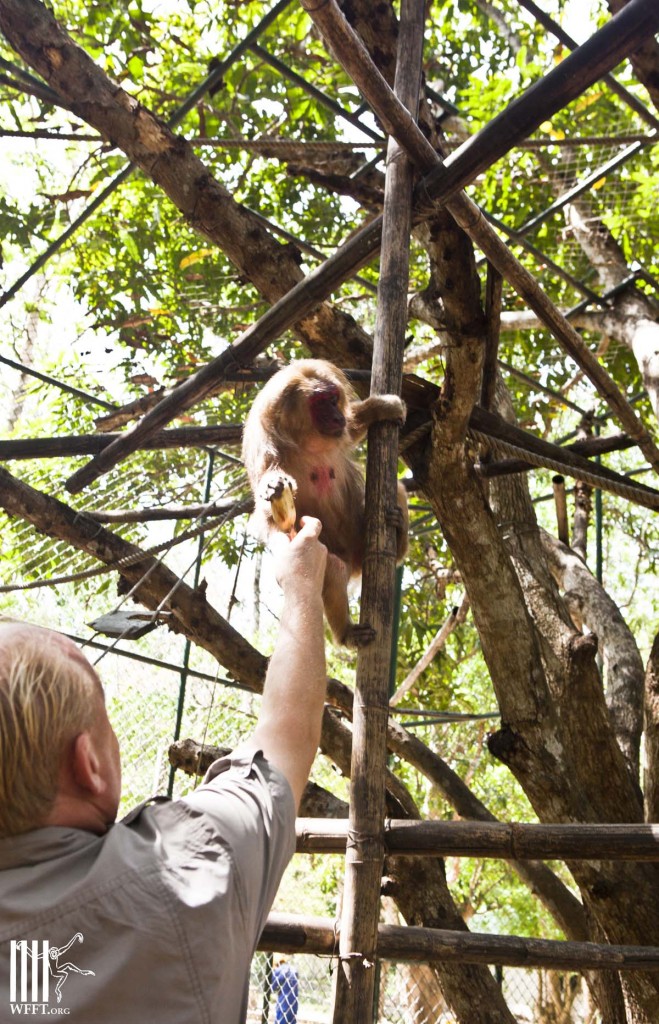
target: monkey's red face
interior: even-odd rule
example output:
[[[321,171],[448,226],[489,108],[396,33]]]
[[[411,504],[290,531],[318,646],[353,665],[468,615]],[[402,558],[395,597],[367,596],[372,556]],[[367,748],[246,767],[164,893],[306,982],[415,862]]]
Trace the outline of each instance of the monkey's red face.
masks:
[[[334,437],[340,437],[344,432],[346,420],[339,406],[340,390],[336,385],[326,384],[315,389],[308,399],[311,418],[314,427],[322,435]]]

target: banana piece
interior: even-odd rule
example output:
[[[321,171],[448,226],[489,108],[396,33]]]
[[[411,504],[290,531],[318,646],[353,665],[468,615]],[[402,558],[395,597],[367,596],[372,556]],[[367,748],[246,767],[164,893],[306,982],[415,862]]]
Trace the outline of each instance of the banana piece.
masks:
[[[278,484],[273,495],[270,498],[271,509],[274,522],[279,530],[285,533],[290,533],[293,529],[297,518],[294,497],[294,493],[290,483],[282,480]]]

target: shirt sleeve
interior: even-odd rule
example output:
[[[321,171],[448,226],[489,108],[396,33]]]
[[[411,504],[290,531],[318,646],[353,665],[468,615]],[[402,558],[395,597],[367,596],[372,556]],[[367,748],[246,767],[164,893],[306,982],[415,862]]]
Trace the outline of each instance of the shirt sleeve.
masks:
[[[240,756],[222,758],[212,764],[200,787],[180,801],[192,811],[203,816],[207,825],[216,830],[231,855],[241,894],[246,927],[252,931],[255,943],[263,927],[285,869],[295,850],[295,803],[291,789],[283,774],[258,751]]]

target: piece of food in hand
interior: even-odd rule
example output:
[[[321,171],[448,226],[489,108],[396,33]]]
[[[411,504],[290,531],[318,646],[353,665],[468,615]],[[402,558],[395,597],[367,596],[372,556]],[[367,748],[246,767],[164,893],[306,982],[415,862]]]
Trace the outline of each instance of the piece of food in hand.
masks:
[[[276,487],[270,497],[270,501],[273,519],[278,529],[285,533],[290,533],[295,526],[296,518],[296,510],[293,489],[289,481],[281,479]]]

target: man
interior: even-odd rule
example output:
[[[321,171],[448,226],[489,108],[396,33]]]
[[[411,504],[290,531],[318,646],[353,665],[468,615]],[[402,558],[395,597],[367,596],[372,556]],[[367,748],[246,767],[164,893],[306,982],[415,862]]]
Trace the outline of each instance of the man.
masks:
[[[275,960],[275,965],[272,975],[272,986],[277,995],[275,1010],[275,1024],[297,1024],[297,1018],[299,999],[299,982],[296,970],[286,957],[281,956]]]
[[[294,818],[319,742],[325,690],[322,590],[326,550],[318,540],[320,522],[309,518],[292,542],[280,534],[276,571],[285,596],[280,631],[268,669],[257,727],[251,738],[211,767],[202,785],[186,798],[143,806],[115,825],[121,778],[118,745],[106,713],[100,679],[75,645],[54,632],[18,623],[0,622],[0,1022],[15,1016],[65,1014],[81,1024],[240,1024],[247,1012],[249,966],[253,951],[295,844]],[[47,964],[75,942],[75,953],[66,965],[66,986],[53,989]]]

